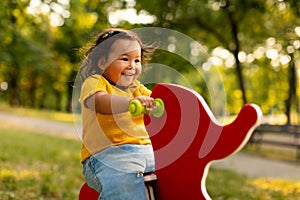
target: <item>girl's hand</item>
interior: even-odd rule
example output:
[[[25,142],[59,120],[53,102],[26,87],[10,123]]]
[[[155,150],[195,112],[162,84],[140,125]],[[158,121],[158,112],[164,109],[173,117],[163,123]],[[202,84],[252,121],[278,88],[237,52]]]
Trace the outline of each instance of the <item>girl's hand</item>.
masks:
[[[156,107],[156,103],[154,99],[154,98],[147,96],[139,96],[135,98],[135,99],[139,100],[146,109],[147,111],[151,111],[152,110]]]

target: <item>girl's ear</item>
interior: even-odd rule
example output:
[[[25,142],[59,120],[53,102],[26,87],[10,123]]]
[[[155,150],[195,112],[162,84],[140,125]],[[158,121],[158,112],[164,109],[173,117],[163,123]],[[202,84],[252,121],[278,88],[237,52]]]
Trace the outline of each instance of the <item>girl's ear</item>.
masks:
[[[100,59],[98,63],[98,67],[102,70],[104,71],[106,67],[106,63],[104,59]]]

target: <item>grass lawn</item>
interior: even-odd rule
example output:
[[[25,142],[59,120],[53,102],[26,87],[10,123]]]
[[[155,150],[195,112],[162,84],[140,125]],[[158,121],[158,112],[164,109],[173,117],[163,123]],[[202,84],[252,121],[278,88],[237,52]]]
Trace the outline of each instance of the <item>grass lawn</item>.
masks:
[[[0,127],[0,200],[6,200],[10,199],[17,200],[73,200],[78,199],[78,192],[83,181],[81,173],[81,165],[79,161],[80,155],[80,141],[57,137],[57,136],[41,134],[11,127]]]
[[[232,171],[226,170],[221,170],[211,169],[208,177],[207,184],[207,189],[209,193],[213,200],[299,200],[300,196],[300,182],[284,180],[279,179],[261,178],[249,178],[245,176],[242,176]]]
[[[81,173],[82,166],[79,162],[81,145],[79,140],[63,138],[53,135],[48,135],[1,124],[0,131],[0,200],[74,200],[78,199],[78,192],[84,180]],[[296,182],[284,180],[260,178],[252,179],[227,170],[223,170],[211,169],[207,181],[207,189],[213,200],[294,200],[298,200],[300,196],[300,182]]]

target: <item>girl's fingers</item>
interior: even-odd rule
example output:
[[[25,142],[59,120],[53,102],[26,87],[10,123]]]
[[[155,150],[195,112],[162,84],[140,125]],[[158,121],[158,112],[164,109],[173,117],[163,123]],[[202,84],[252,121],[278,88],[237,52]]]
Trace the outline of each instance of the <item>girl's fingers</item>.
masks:
[[[154,99],[150,97],[146,96],[140,96],[136,98],[142,103],[142,104],[146,109],[147,110],[151,110],[155,108],[156,104]]]
[[[146,105],[146,109],[149,110],[153,110],[155,108],[156,104],[153,98],[149,99],[148,98]]]

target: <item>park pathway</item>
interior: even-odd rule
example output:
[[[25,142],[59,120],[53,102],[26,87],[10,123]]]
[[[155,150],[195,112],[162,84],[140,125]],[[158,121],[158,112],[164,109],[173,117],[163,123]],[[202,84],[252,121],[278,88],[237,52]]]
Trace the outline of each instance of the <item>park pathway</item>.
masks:
[[[253,178],[260,177],[275,178],[293,180],[300,182],[300,163],[285,162],[283,161],[267,159],[259,156],[252,155],[245,153],[241,152],[220,161],[215,161],[211,166],[216,168],[229,169],[248,176]]]
[[[241,174],[246,175],[250,177],[265,177],[285,179],[294,180],[300,181],[300,164],[268,159],[253,155],[250,155],[246,153],[241,152],[227,158],[223,160],[214,162],[211,166],[216,168],[227,169],[233,170]],[[75,139],[80,140],[79,136],[78,131],[75,126],[71,123],[66,123],[30,117],[11,114],[10,113],[0,112],[0,116],[1,126],[10,125],[21,127],[25,129],[37,130],[41,132],[60,135],[61,136]]]
[[[77,139],[80,139],[78,132],[75,127],[76,126],[72,123],[68,123],[50,120],[38,118],[24,116],[22,115],[18,115],[5,112],[0,112],[0,126],[11,125],[18,127],[21,127],[25,129],[34,130],[38,130],[36,131],[52,134],[56,134],[61,136],[66,137]]]

